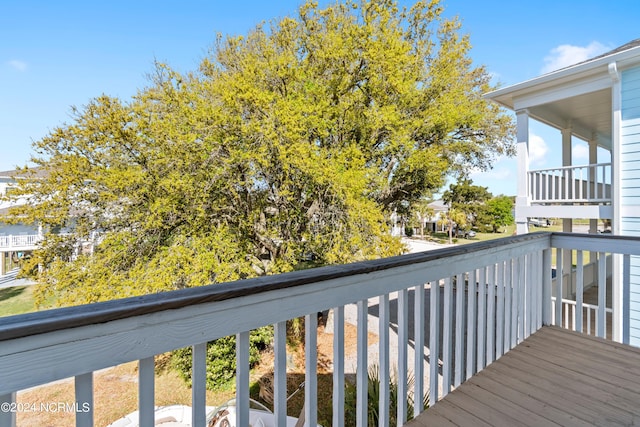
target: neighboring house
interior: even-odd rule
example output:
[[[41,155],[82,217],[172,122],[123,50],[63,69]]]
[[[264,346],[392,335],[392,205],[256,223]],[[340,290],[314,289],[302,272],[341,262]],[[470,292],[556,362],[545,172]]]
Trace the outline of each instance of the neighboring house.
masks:
[[[518,192],[516,202],[516,219],[518,235],[529,231],[530,218],[560,218],[563,223],[563,231],[572,232],[572,219],[585,218],[590,220],[590,233],[603,228],[604,220],[611,223],[611,232],[616,235],[640,236],[640,39],[636,39],[603,55],[487,94],[488,98],[516,112],[517,122]],[[530,170],[529,165],[529,119],[534,119],[560,130],[562,137],[561,166],[542,170]],[[624,317],[629,314],[630,343],[640,346],[640,297],[640,276],[631,274],[629,283],[624,286],[619,279],[622,275],[622,259],[614,259],[612,270],[607,273],[613,277],[613,309]],[[587,141],[589,148],[589,164],[581,165],[572,164],[572,138]],[[640,269],[640,258],[630,257],[631,272]],[[605,160],[598,158],[598,147],[611,153]],[[564,260],[569,266],[564,271],[571,271],[571,258]]]
[[[433,210],[433,215],[426,217],[417,217],[418,221],[422,221],[423,229],[425,233],[442,232],[446,230],[446,228],[440,221],[446,214],[448,208],[442,200],[438,200],[428,204],[427,207]],[[405,236],[406,218],[394,211],[390,216],[391,228],[391,234],[394,236]],[[412,230],[414,235],[419,235],[421,231],[420,225]]]
[[[425,219],[425,231],[433,232],[442,231],[440,232],[446,231],[446,227],[441,221],[441,219],[445,218],[448,210],[448,206],[441,200],[437,200],[428,204],[428,207],[433,210],[433,216]]]
[[[4,201],[0,201],[0,277],[16,266],[19,259],[27,253],[35,249],[37,244],[42,238],[42,234],[38,227],[39,226],[22,224],[10,225],[2,223],[2,218],[8,211],[11,207],[26,203],[26,200],[19,200],[10,202]],[[0,197],[5,195],[16,184],[16,180],[21,178],[15,176],[15,170],[9,171],[0,171]]]

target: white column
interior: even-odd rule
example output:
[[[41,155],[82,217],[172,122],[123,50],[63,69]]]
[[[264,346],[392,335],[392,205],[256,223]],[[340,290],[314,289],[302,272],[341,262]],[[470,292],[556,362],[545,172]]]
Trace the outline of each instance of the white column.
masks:
[[[612,167],[612,201],[613,215],[611,227],[613,235],[619,235],[621,231],[621,206],[622,200],[620,188],[621,152],[620,148],[621,120],[621,108],[622,104],[621,95],[621,85],[620,76],[615,62],[609,64],[609,73],[612,79],[612,145],[611,157]],[[620,255],[613,255],[612,288],[612,339],[621,343],[623,335],[622,327],[623,323],[623,303],[622,282],[621,278],[623,273],[622,258]]]
[[[523,211],[529,204],[528,176],[529,162],[529,113],[527,109],[516,111],[517,135],[517,142],[518,176],[516,206],[516,230],[517,234],[524,234],[528,233],[528,223],[526,215]]]
[[[562,166],[572,166],[572,130],[570,127],[561,130],[562,140]],[[564,178],[561,183],[562,188],[568,188],[569,193],[565,195],[565,199],[573,195],[573,176],[570,174],[563,174]],[[571,219],[563,219],[563,232],[572,232],[572,223]],[[569,180],[569,184],[567,186],[564,180]]]
[[[594,165],[598,163],[597,152],[597,138],[595,133],[588,142],[589,150],[589,164]],[[595,190],[597,183],[597,173],[596,169],[589,169],[589,184],[588,182],[589,189],[587,193],[592,197],[595,195]],[[592,265],[593,271],[592,277],[593,281],[585,285],[591,286],[593,283],[597,282],[598,272],[597,267],[598,265],[596,261],[597,253],[592,251],[589,254],[589,263]],[[597,234],[598,230],[598,218],[591,218],[590,221],[589,234]]]
[[[597,140],[594,134],[592,138],[589,142],[588,140],[589,152],[589,164],[594,165],[598,163],[597,152]],[[587,193],[592,197],[595,195],[595,190],[597,183],[597,171],[594,169],[589,169],[589,184],[588,182],[589,189]],[[598,218],[593,219],[593,217],[590,221],[590,225],[589,234],[596,234],[598,227]]]
[[[570,297],[576,292],[572,285],[572,258],[570,250],[564,250],[563,263],[563,270],[567,278],[566,284],[562,278],[563,288],[564,286],[563,295],[569,295]],[[561,130],[562,140],[562,166],[572,166],[572,129],[569,127]],[[564,178],[561,182],[561,192],[568,188],[569,193],[565,194],[565,198],[573,197],[573,178],[571,174],[563,174]],[[572,232],[572,228],[573,222],[571,218],[562,218],[563,232]],[[566,183],[565,180],[569,180],[569,184]]]

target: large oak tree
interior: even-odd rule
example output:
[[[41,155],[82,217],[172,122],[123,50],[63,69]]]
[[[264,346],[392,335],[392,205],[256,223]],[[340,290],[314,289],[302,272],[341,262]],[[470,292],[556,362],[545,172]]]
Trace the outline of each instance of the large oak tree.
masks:
[[[322,9],[312,0],[301,6],[298,14],[259,27],[242,37],[220,37],[197,71],[182,75],[159,63],[148,86],[127,102],[104,95],[73,111],[73,119],[34,144],[33,163],[46,172],[46,178],[25,181],[12,196],[28,195],[31,203],[12,212],[14,221],[41,223],[48,230],[66,230],[68,234],[50,235],[31,261],[31,271],[43,285],[44,295],[54,294],[62,304],[77,304],[299,269],[301,260],[313,258],[320,264],[339,263],[397,254],[403,247],[389,235],[386,220],[394,208],[410,205],[443,186],[447,176],[490,167],[496,156],[512,153],[513,126],[509,117],[481,96],[492,88],[487,70],[471,63],[469,36],[462,33],[458,19],[445,19],[440,1],[419,1],[409,9],[400,9],[393,0],[342,1]],[[96,232],[99,237],[92,254],[79,253],[73,247]]]

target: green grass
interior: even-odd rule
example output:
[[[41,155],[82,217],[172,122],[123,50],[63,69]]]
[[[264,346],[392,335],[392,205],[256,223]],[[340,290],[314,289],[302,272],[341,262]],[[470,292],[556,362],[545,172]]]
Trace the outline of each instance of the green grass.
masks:
[[[501,227],[498,233],[482,233],[478,232],[474,238],[468,239],[459,239],[459,243],[463,243],[479,241],[484,241],[497,239],[507,237],[513,235],[515,232],[515,225],[510,225],[512,226]]]
[[[36,311],[33,293],[36,287],[32,286],[18,286],[14,287],[4,288],[0,289],[0,317],[13,315]]]
[[[475,237],[467,239],[461,237],[453,238],[454,243],[461,244],[471,243],[480,241],[484,241],[497,239],[513,235],[515,232],[515,225],[511,225],[513,226],[502,227],[498,233],[483,233],[477,232]],[[444,243],[448,243],[449,238],[448,233],[444,232],[435,232],[425,238],[437,241],[441,241]]]

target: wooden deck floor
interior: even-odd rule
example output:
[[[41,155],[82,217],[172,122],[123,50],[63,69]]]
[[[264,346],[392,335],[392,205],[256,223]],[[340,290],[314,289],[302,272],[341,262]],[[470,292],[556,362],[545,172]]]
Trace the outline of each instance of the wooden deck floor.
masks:
[[[544,327],[511,351],[473,377],[408,424],[413,427],[424,426],[626,426],[640,425],[640,349],[554,327]]]

